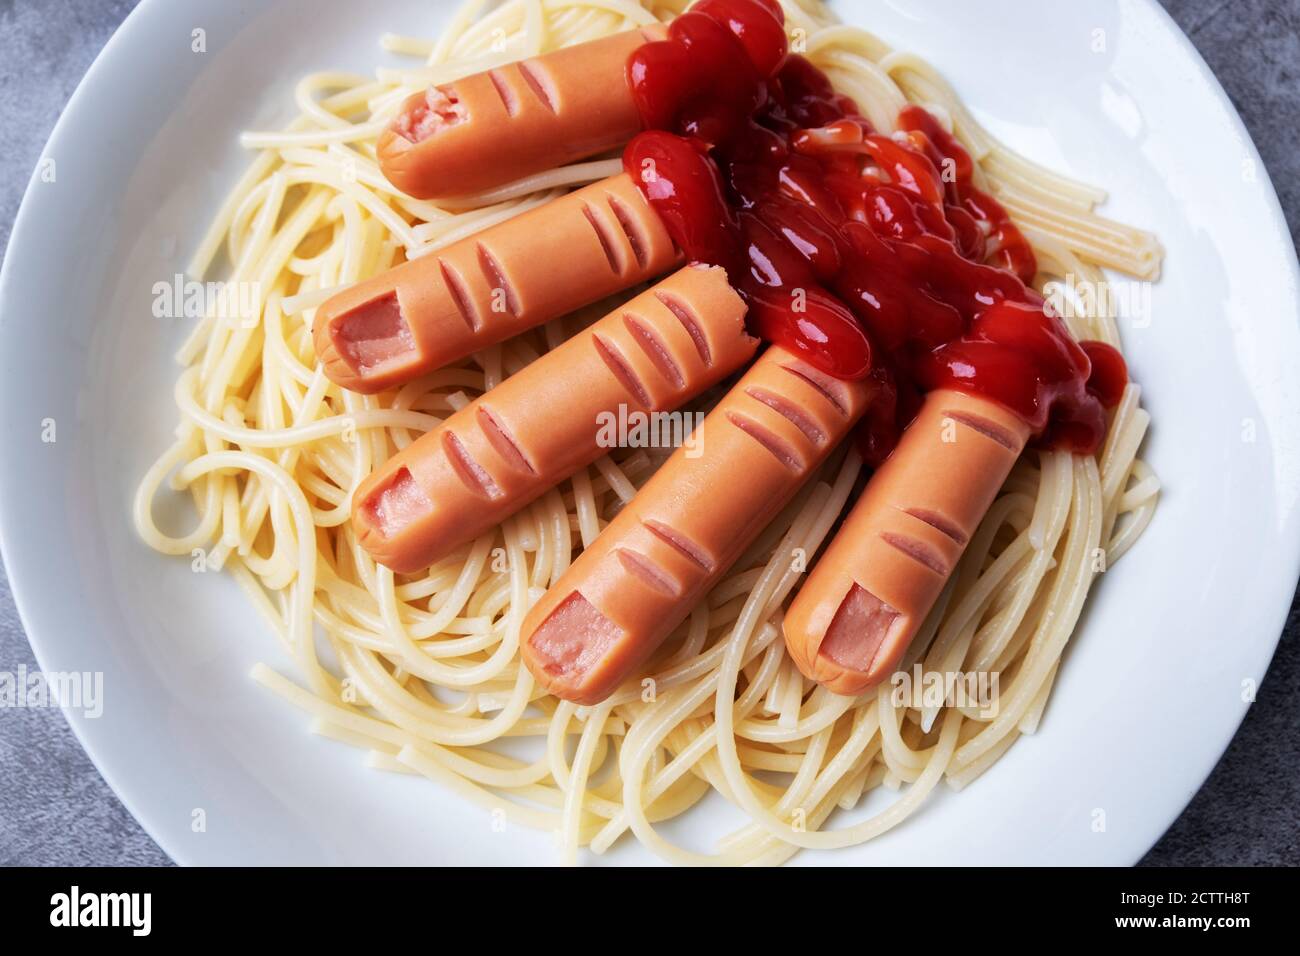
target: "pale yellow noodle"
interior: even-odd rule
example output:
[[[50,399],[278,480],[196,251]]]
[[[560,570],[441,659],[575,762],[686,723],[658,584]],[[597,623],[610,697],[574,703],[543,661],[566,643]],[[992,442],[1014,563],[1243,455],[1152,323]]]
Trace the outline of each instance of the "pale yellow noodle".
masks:
[[[300,114],[281,131],[246,133],[241,141],[258,155],[217,210],[189,265],[190,276],[251,284],[255,315],[204,314],[178,353],[176,439],[144,476],[132,507],[136,526],[149,546],[231,574],[291,655],[293,679],[258,663],[252,677],[309,714],[313,732],[363,749],[372,768],[419,775],[483,808],[495,826],[525,826],[559,833],[562,859],[574,862],[580,845],[602,854],[630,829],[656,854],[678,863],[775,865],[803,847],[832,848],[862,843],[903,822],[940,782],[966,787],[1045,719],[1052,686],[1092,581],[1130,548],[1154,515],[1160,483],[1138,454],[1150,420],[1130,385],[1097,457],[1030,451],[1019,461],[905,660],[902,675],[992,670],[1001,680],[993,712],[972,701],[908,699],[888,684],[856,699],[837,697],[805,680],[786,653],[779,631],[784,603],[850,501],[862,467],[856,453],[837,453],[696,608],[647,668],[597,708],[577,708],[541,693],[517,656],[522,615],[659,466],[664,455],[623,451],[602,459],[483,537],[419,574],[400,576],[373,564],[347,522],[353,491],[371,470],[468,401],[562,342],[601,310],[588,309],[381,396],[353,396],[327,381],[316,364],[309,333],[316,308],[335,291],[403,260],[429,253],[621,168],[617,157],[590,160],[440,203],[405,198],[385,180],[375,158],[375,138],[403,99],[422,88],[526,56],[672,17],[686,9],[686,0],[470,0],[437,38],[386,34],[380,45],[420,61],[368,77],[326,71],[303,78],[290,93]],[[1119,327],[1103,266],[1146,280],[1158,274],[1162,252],[1154,236],[1096,215],[1104,193],[1022,159],[982,130],[935,68],[860,29],[839,24],[820,0],[785,0],[790,37],[885,131],[909,101],[928,106],[973,153],[980,181],[1004,201],[1039,254],[1039,287],[1054,282],[1087,291],[1064,318],[1073,335],[1120,344]],[[712,789],[743,810],[750,822],[704,849],[675,846],[655,826],[690,809]],[[181,495],[196,514],[184,532],[165,531],[153,517],[155,499]],[[866,819],[855,808],[882,786],[901,793]],[[525,759],[495,749],[506,740],[531,748]]]

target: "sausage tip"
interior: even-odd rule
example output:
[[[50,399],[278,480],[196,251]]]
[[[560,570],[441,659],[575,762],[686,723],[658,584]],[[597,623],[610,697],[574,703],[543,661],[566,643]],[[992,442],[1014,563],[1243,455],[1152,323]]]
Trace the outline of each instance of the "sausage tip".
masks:
[[[593,688],[591,678],[603,658],[624,636],[623,630],[600,611],[576,589],[559,603],[542,622],[536,622],[532,613],[524,624],[523,632],[529,635],[522,643],[525,658],[535,676],[552,692],[577,703],[597,702],[607,694],[607,688]]]
[[[377,393],[402,378],[422,360],[410,326],[395,290],[370,298],[356,305],[349,305],[358,295],[351,289],[330,299],[319,308],[313,322],[312,332],[314,348],[329,378],[346,389],[362,393]]]
[[[404,560],[402,549],[386,546],[415,522],[430,516],[434,505],[406,466],[402,466],[389,473],[378,473],[358,487],[352,515],[352,524],[360,543],[382,563],[398,573],[410,573],[421,569],[425,565]]]
[[[903,614],[854,581],[836,612],[816,652],[818,659],[814,666],[818,679],[834,692],[846,695],[857,695],[874,686],[893,670],[905,645],[898,640],[900,633],[908,629]]]

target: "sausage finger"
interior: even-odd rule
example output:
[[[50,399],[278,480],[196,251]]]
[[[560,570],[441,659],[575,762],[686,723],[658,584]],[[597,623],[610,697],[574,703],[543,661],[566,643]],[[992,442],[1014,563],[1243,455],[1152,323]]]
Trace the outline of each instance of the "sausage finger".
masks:
[[[430,255],[407,262],[332,297],[318,309],[313,326],[314,346],[328,378],[353,392],[372,393],[398,385],[545,322],[668,271],[681,257],[662,223],[629,176],[622,174],[586,187]]]
[[[745,306],[719,268],[692,266],[681,270],[559,346],[456,413],[388,461],[358,487],[351,519],[361,545],[379,562],[401,573],[417,571],[495,526],[579,468],[600,457],[600,414],[625,406],[645,413],[673,408],[716,384],[751,358],[758,343],[744,329]]]
[[[779,347],[771,347],[701,423],[697,454],[681,446],[526,616],[521,633],[521,653],[532,674],[552,694],[587,705],[604,699],[651,655],[825,459],[867,407],[874,385],[832,380]]]
[[[938,390],[927,395],[921,411],[887,461],[878,469],[830,545],[811,571],[784,618],[784,634],[788,650],[802,673],[835,693],[859,695],[892,674],[1025,445],[1030,429],[1019,417],[992,401],[949,390]]]
[[[654,25],[577,45],[428,89],[409,98],[378,142],[377,151],[382,171],[394,186],[415,198],[428,199],[475,193],[530,174],[610,150],[627,142],[642,126],[626,73],[631,54],[645,43],[666,37],[666,27]]]

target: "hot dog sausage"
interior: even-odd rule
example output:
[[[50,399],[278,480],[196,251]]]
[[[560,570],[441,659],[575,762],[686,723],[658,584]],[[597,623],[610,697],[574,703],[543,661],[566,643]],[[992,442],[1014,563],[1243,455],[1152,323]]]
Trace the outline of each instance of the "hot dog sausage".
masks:
[[[532,674],[552,694],[587,705],[602,700],[647,659],[823,461],[867,407],[874,385],[833,380],[778,347],[770,348],[702,423],[697,455],[680,447],[528,614],[521,630],[521,653]]]
[[[992,401],[949,390],[937,390],[927,395],[921,411],[887,461],[878,470],[790,606],[783,623],[787,648],[802,673],[836,693],[856,696],[889,676],[895,669],[1026,443],[1030,429],[1019,417]]]
[[[642,44],[665,37],[665,27],[653,25],[567,48],[434,87],[408,98],[376,146],[382,171],[395,187],[420,200],[470,194],[534,173],[618,147],[641,130],[641,122],[626,74],[629,58]]]
[[[579,468],[599,458],[600,412],[613,412],[623,405],[643,413],[673,408],[722,380],[751,357],[758,343],[744,331],[745,306],[718,267],[688,266],[554,349],[447,419],[442,425],[418,439],[366,479],[355,494],[352,521],[360,543],[376,560],[400,573],[417,571],[494,526]]]
[[[409,261],[332,297],[317,310],[313,328],[315,348],[329,379],[351,390],[370,393],[393,387],[502,340],[667,271],[681,258],[659,217],[647,203],[631,178],[622,174],[578,190],[431,255]]]

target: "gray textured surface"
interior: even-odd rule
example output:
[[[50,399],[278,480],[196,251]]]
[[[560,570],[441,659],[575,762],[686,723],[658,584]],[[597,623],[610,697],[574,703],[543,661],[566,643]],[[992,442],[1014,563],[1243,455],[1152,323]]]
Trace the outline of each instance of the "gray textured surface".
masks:
[[[1284,637],[1255,705],[1213,775],[1144,862],[1155,865],[1200,864],[1300,864],[1300,773],[1300,712],[1296,700],[1299,616],[1294,606]],[[102,781],[57,710],[5,710],[0,712],[0,864],[164,864],[169,862]],[[135,0],[0,0],[0,253],[4,249],[25,185],[62,107],[98,51],[132,7]],[[1216,72],[1247,123],[1282,199],[1294,239],[1300,236],[1300,0],[1162,0]],[[6,582],[0,574],[0,672],[35,666]]]

